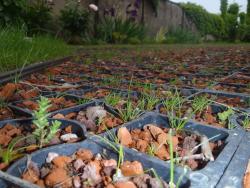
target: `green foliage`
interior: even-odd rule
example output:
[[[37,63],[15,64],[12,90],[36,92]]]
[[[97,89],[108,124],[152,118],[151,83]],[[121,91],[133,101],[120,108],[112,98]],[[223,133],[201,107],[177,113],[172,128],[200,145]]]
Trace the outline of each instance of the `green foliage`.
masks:
[[[250,25],[250,0],[248,0],[247,3],[247,7],[246,20],[247,25]]]
[[[197,5],[193,3],[181,3],[181,7],[183,8],[187,15],[195,24],[197,28],[203,36],[208,34],[212,34],[214,36],[218,38],[221,38],[224,33],[224,28],[223,19],[218,15],[209,13],[201,6]]]
[[[195,111],[201,113],[204,109],[211,104],[211,101],[205,96],[197,96],[193,99],[192,103],[192,107],[194,110]]]
[[[24,9],[26,0],[1,0],[0,3],[0,25],[5,26],[7,25],[22,24],[23,22],[22,16],[24,12]]]
[[[22,67],[35,62],[47,60],[52,58],[56,58],[67,55],[72,51],[72,48],[66,45],[62,40],[56,39],[54,37],[42,35],[31,38],[26,37],[26,33],[23,29],[15,28],[0,28],[0,72],[4,72],[10,70],[18,68],[22,68]]]
[[[250,127],[250,117],[247,116],[243,118],[245,119],[242,121],[242,125],[245,129],[249,129]]]
[[[165,38],[165,42],[168,43],[172,44],[173,43],[199,43],[200,41],[200,36],[197,35],[190,31],[185,30],[180,28],[175,28],[177,29],[172,29],[167,32]]]
[[[33,124],[35,125],[35,129],[33,133],[33,134],[39,143],[39,146],[40,148],[44,146],[44,144],[46,144],[50,142],[50,141],[55,135],[58,131],[60,126],[61,126],[61,122],[57,121],[53,121],[51,125],[49,124],[48,119],[49,115],[48,112],[47,112],[51,105],[49,99],[44,97],[40,97],[42,98],[38,101],[39,106],[39,110],[38,111],[34,111],[34,117]]]
[[[125,107],[120,109],[118,109],[119,113],[119,114],[121,118],[124,122],[129,122],[127,121],[133,120],[139,117],[142,113],[140,105],[141,105],[140,103],[136,106],[133,105],[132,101],[128,99],[126,102]]]
[[[145,36],[145,29],[143,25],[133,22],[130,20],[124,20],[120,18],[116,17],[105,17],[98,26],[97,38],[108,43],[127,43],[132,41],[134,43],[136,40],[136,43],[143,40]]]
[[[240,22],[241,26],[243,24],[246,24],[246,13],[245,12],[241,12],[239,14]]]
[[[227,14],[226,21],[226,31],[228,40],[233,41],[235,41],[237,37],[238,31],[238,19],[237,15],[231,14]]]
[[[229,118],[235,113],[233,109],[232,108],[228,108],[227,110],[220,113],[218,113],[218,117],[221,123],[224,124],[228,124],[228,128],[231,129],[229,128],[234,128],[232,126]]]
[[[237,15],[238,17],[239,11],[239,5],[237,3],[233,3],[232,5],[231,3],[228,9],[228,13],[230,14]]]
[[[7,148],[1,148],[1,145],[0,148],[0,159],[1,159],[3,163],[8,164],[17,159],[23,156],[25,154],[23,153],[26,147],[16,148],[16,145],[26,139],[28,137],[14,137],[16,138],[12,139],[10,143],[9,143]]]
[[[47,31],[49,23],[52,20],[51,9],[48,4],[47,0],[36,0],[31,3],[27,3],[25,10],[24,18],[27,29],[30,34],[37,33],[39,33]]]
[[[156,35],[155,40],[157,43],[164,43],[166,41],[166,37],[167,29],[162,27],[161,27],[159,31],[158,31]]]
[[[84,36],[88,28],[89,20],[89,14],[86,10],[82,8],[78,2],[73,0],[69,0],[71,1],[68,1],[65,7],[61,10],[60,19],[62,25],[62,29],[65,31],[67,35],[72,37],[77,36]]]
[[[221,4],[220,9],[222,18],[224,19],[226,17],[228,6],[228,0],[221,0]]]
[[[122,99],[122,98],[119,94],[113,93],[110,94],[106,96],[105,97],[104,99],[105,103],[111,106],[115,107]]]

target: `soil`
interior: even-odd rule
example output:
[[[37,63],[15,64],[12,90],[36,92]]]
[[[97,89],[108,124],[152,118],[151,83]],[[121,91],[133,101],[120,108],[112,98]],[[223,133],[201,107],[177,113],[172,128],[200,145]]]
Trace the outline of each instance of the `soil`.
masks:
[[[51,103],[51,107],[47,110],[50,112],[56,111],[62,109],[63,109],[78,105],[77,104],[77,102],[72,99],[68,99],[64,97],[48,97]],[[22,101],[14,104],[19,107],[28,109],[32,111],[38,109],[38,103],[36,101],[32,100],[26,100]]]
[[[32,152],[38,149],[40,149],[39,148],[36,141],[33,137],[29,137],[34,130],[34,125],[28,126],[20,126],[22,125],[15,126],[11,124],[7,123],[1,128],[0,129],[0,145],[2,150],[7,149],[7,148],[15,138],[20,137],[24,137],[23,138],[27,137],[29,138],[23,140],[16,144],[17,145],[13,148],[18,148],[25,147],[25,152],[28,153]],[[68,126],[62,130],[58,131],[54,138],[48,144],[44,145],[44,147],[54,145],[65,143],[69,143],[76,142],[82,139],[82,138],[77,137],[66,139],[67,135],[69,135],[73,134],[71,125]],[[0,159],[0,169],[2,170],[4,169],[9,166],[7,164],[5,165]],[[18,156],[21,157],[22,155]]]
[[[96,89],[98,90],[86,92],[82,97],[89,99],[98,99],[103,98],[108,95],[111,94],[111,91],[107,89]]]
[[[57,114],[52,117],[54,118],[58,118],[71,120],[75,120],[86,126],[87,130],[87,131],[92,132],[95,134],[98,134],[104,132],[109,129],[111,129],[120,125],[124,122],[123,121],[107,111],[102,107],[100,106],[93,106],[95,107],[90,107],[85,110],[77,112],[70,112],[64,115],[62,114]]]
[[[41,168],[38,167],[37,164],[31,161],[28,163],[27,168],[22,174],[22,178],[41,187],[59,187],[66,188],[73,187],[71,188],[90,187],[97,188],[101,187],[114,188],[159,187],[159,183],[161,182],[164,188],[168,188],[169,186],[165,181],[161,180],[160,181],[156,178],[144,173],[143,167],[141,163],[137,161],[126,161],[122,163],[119,169],[122,175],[118,181],[114,181],[114,176],[118,167],[117,161],[113,159],[108,159],[102,158],[100,154],[94,155],[91,151],[86,149],[81,148],[71,156],[60,156],[54,152],[52,158],[49,156],[53,154],[51,153],[48,154],[47,163],[42,164]]]
[[[165,161],[170,160],[169,145],[170,138],[169,137],[169,129],[164,127],[153,124],[147,124],[141,129],[134,129],[130,131],[123,127],[118,130],[117,136],[121,144],[127,147],[135,149],[139,151],[158,158]],[[202,152],[200,147],[192,152],[191,151],[194,147],[201,143],[201,136],[183,131],[177,132],[175,131],[174,135],[172,138],[173,148],[174,154],[174,158],[180,157],[184,157],[197,154],[201,154]],[[203,168],[207,163],[209,159],[198,158],[200,159],[191,159],[184,161],[180,161],[179,165],[187,165],[193,170],[197,170]],[[222,141],[218,141],[213,143],[212,142],[208,143],[211,150],[214,158],[217,156],[222,149],[224,145]]]
[[[222,122],[219,120],[218,113],[216,113],[213,111],[211,106],[209,106],[201,112],[197,112],[193,117],[190,118],[200,123],[206,124],[219,127],[228,128],[228,122]],[[188,117],[192,110],[192,108],[190,105],[186,104],[185,104],[181,110],[181,117]],[[161,113],[167,115],[168,113],[165,107],[164,106],[160,106],[159,111]],[[177,116],[180,117],[180,115]]]
[[[231,107],[242,108],[250,108],[250,98],[245,100],[239,97],[235,97],[221,96],[214,94],[215,95],[211,94],[203,94],[200,96],[205,96],[219,103],[224,104]]]
[[[234,84],[246,84],[244,85],[250,84],[250,76],[242,74],[239,73],[239,74],[234,75],[228,78],[221,80],[225,83]]]
[[[249,94],[250,92],[250,88],[241,86],[225,85],[226,84],[221,85],[223,84],[219,84],[212,87],[214,88],[212,89],[216,90],[228,92],[234,93],[238,93]]]

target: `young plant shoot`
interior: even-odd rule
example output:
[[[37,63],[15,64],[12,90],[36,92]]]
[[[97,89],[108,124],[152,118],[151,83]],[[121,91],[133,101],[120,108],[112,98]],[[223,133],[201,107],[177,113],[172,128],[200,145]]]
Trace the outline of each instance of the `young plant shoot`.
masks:
[[[34,118],[33,123],[35,125],[35,129],[33,133],[37,141],[40,148],[42,148],[46,143],[47,145],[59,130],[60,125],[61,127],[61,122],[57,121],[58,120],[51,122],[51,126],[48,120],[49,115],[48,110],[51,107],[49,99],[45,97],[41,97],[39,101],[38,100],[39,109],[32,114],[34,114]]]

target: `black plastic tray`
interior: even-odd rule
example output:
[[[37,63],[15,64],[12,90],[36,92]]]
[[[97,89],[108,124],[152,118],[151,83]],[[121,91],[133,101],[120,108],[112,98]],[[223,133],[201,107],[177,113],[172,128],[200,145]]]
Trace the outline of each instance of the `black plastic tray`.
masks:
[[[90,140],[86,140],[80,143],[70,144],[64,144],[43,149],[33,153],[30,155],[33,162],[37,163],[40,167],[44,163],[47,156],[49,152],[55,152],[61,155],[71,155],[75,152],[80,148],[90,149],[94,154],[103,153],[103,149],[105,149],[105,154],[107,154],[108,158],[118,160],[118,155],[111,149],[108,146],[98,142],[94,142]],[[169,167],[163,166],[159,163],[152,159],[150,159],[136,152],[124,148],[124,161],[134,161],[136,160],[142,163],[144,169],[154,168],[158,175],[166,181],[169,182]],[[27,160],[26,156],[16,162],[8,169],[7,173],[20,178],[22,172],[25,171]],[[185,188],[189,187],[190,183],[184,175],[180,188]],[[175,180],[177,180],[183,173],[182,169],[176,167],[175,172]],[[21,185],[12,181],[7,185],[14,185],[18,187]],[[4,188],[8,186],[2,181],[0,184],[0,188]],[[20,186],[23,188],[30,188],[32,187]]]
[[[57,114],[67,115],[68,114],[73,112],[77,112],[86,110],[88,107],[97,106],[103,106],[105,110],[106,110],[110,113],[114,115],[114,116],[119,118],[118,112],[114,109],[111,107],[106,105],[103,101],[99,100],[95,100],[91,101],[85,104],[76,106],[69,108],[61,110],[54,112],[53,111],[50,115],[50,117],[52,117]],[[83,125],[81,126],[85,127],[85,125],[75,120],[72,120],[78,122],[78,124]],[[88,133],[86,132],[86,136],[88,136]],[[86,130],[86,128],[84,129]]]
[[[212,90],[202,90],[198,93],[194,94],[194,96],[198,95],[207,94],[218,96],[226,97],[231,98],[239,98],[244,101],[250,101],[250,95],[247,95],[238,93],[234,93],[224,92]],[[235,108],[243,111],[247,111],[250,110],[250,106],[246,108],[237,107],[233,107]]]
[[[45,95],[44,95],[45,97],[50,98],[59,96],[63,96],[66,99],[73,100],[77,102],[78,101],[83,98],[80,98],[82,97],[77,96],[64,93],[53,93],[55,94]],[[33,115],[32,112],[33,111],[27,108],[24,108],[17,106],[17,104],[27,100],[20,100],[22,101],[17,101],[10,104],[9,103],[10,108],[14,109],[18,111],[23,112],[27,114]],[[32,101],[36,101],[40,99],[40,97],[35,98],[29,99]],[[61,110],[57,110],[55,111],[49,113],[55,113]]]
[[[244,136],[239,146],[230,162],[229,166],[226,168],[224,173],[221,179],[217,185],[216,187],[221,188],[229,187],[232,188],[242,188],[243,186],[243,179],[248,163],[250,160],[250,148],[249,150],[250,142],[250,134],[248,131]]]
[[[61,122],[60,130],[61,129],[63,129],[70,125],[72,126],[72,132],[76,134],[82,140],[86,138],[86,131],[85,127],[74,121],[68,120],[59,119],[49,118],[48,121],[51,122],[55,120],[57,120]],[[14,126],[21,127],[19,126],[24,127],[28,130],[30,130],[32,131],[31,127],[33,119],[29,118],[30,119],[22,119],[8,120],[0,121],[0,128],[1,128],[5,125],[9,123],[10,124]]]
[[[205,125],[198,124],[194,122],[189,122],[185,125],[184,130],[205,135],[209,138],[218,135],[220,135],[210,141],[224,140],[226,145],[221,152],[214,162],[209,162],[203,169],[196,171],[190,171],[189,178],[191,182],[192,187],[214,187],[218,182],[223,174],[239,144],[244,134],[242,130],[237,128],[232,130],[228,130],[226,129],[213,127]],[[164,126],[169,127],[168,118],[165,116],[151,112],[146,114],[142,117],[138,119],[123,125],[130,130],[137,128],[142,128],[146,124],[150,124],[150,123]],[[144,157],[152,158],[159,163],[163,165],[168,165],[167,163],[157,158],[148,156],[148,155],[141,153]],[[119,127],[118,127],[111,130],[111,133],[116,135]],[[104,133],[99,136],[104,136],[109,139],[109,133]],[[93,136],[92,138],[96,140],[97,137]],[[133,150],[132,148],[127,150]]]

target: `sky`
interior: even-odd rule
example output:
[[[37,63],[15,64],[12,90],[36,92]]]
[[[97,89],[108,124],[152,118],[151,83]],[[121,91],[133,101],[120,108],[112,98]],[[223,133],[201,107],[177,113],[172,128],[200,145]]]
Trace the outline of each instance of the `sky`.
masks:
[[[210,12],[213,13],[220,13],[220,0],[172,0],[170,1],[177,2],[189,2],[187,1],[191,2],[201,5]],[[229,4],[232,3],[236,2],[237,3],[241,6],[241,11],[242,11],[246,12],[247,0],[228,0]]]

